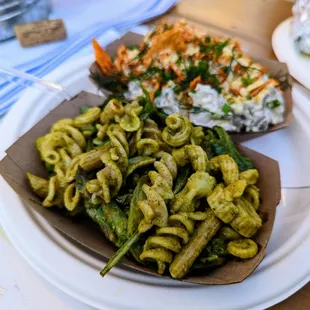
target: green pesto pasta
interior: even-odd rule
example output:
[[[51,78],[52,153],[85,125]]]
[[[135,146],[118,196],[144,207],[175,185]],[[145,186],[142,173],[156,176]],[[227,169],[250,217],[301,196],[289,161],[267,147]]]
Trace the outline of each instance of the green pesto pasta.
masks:
[[[164,142],[165,142],[170,146],[175,147],[179,147],[184,145],[189,141],[192,131],[192,126],[190,122],[186,117],[181,114],[177,113],[176,113],[169,115],[166,119],[166,123],[167,127],[163,130],[162,135]]]
[[[212,148],[212,139],[207,139],[203,127],[194,127],[185,116],[177,113],[170,115],[165,119],[166,125],[159,121],[156,112],[142,100],[138,99],[132,102],[126,102],[121,99],[111,99],[106,103],[104,108],[90,107],[74,118],[64,118],[53,124],[49,132],[36,140],[36,147],[43,162],[49,170],[49,178],[43,178],[27,173],[30,186],[36,195],[42,199],[42,206],[48,208],[57,208],[66,215],[75,216],[79,215],[88,216],[103,233],[103,237],[113,243],[118,249],[101,273],[102,277],[127,254],[139,264],[148,265],[156,264],[158,274],[169,274],[176,279],[183,278],[205,258],[199,257],[215,244],[220,244],[226,257],[216,257],[217,267],[234,257],[248,260],[257,254],[258,248],[254,237],[262,225],[262,220],[257,212],[260,204],[260,192],[257,186],[259,172],[255,169],[250,169],[239,172],[238,164],[228,153],[213,157],[212,151],[209,160],[206,151]]]

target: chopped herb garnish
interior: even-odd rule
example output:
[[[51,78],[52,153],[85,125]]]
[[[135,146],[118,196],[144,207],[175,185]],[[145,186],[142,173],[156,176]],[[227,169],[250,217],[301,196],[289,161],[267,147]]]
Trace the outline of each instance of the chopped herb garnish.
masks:
[[[164,24],[163,27],[163,32],[170,30],[174,27],[173,26],[172,24],[168,25],[170,24]]]
[[[209,113],[213,115],[214,113],[210,111],[207,109],[201,107],[193,106],[191,110],[191,112],[195,114],[202,113]]]
[[[250,95],[249,95],[245,98],[248,100],[252,100],[252,96]]]
[[[281,105],[280,101],[278,100],[272,100],[274,101],[270,101],[266,103],[266,106],[270,109],[275,109]]]
[[[175,93],[175,94],[179,94],[181,91],[181,87],[178,85],[176,85],[173,89]]]
[[[194,89],[192,89],[188,92],[195,94],[197,91]]]
[[[241,80],[243,85],[246,87],[254,83],[254,80],[250,77],[244,78],[244,76]]]
[[[226,115],[227,115],[231,112],[231,108],[229,104],[225,103],[222,108],[223,113]]]
[[[127,49],[130,50],[134,50],[139,48],[139,45],[135,44],[127,46]]]
[[[205,43],[209,44],[211,42],[211,38],[208,34],[205,38]]]
[[[224,42],[217,42],[215,46],[215,54],[218,59],[219,55],[220,57],[222,53],[224,48],[229,44],[230,40],[231,39],[228,39]]]
[[[154,94],[154,98],[156,98],[160,96],[161,94],[161,90],[157,89],[159,90],[156,90]]]
[[[174,72],[175,71],[170,70],[166,72],[163,72],[162,76],[163,80],[167,82],[174,79],[176,76]]]
[[[181,65],[183,61],[182,57],[180,56],[179,55],[177,61],[176,59],[176,64],[179,65]]]

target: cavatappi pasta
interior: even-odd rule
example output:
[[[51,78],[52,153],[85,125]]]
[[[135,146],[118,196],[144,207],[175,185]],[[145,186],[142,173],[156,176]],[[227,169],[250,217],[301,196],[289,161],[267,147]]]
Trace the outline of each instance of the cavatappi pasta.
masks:
[[[178,113],[171,114],[164,121],[159,117],[156,110],[146,115],[149,108],[146,96],[132,102],[116,99],[107,100],[103,107],[83,107],[83,113],[72,119],[62,119],[55,123],[47,134],[37,139],[36,147],[50,174],[49,179],[43,179],[28,172],[27,177],[33,190],[42,200],[43,207],[55,208],[71,216],[75,215],[88,216],[98,225],[105,237],[119,248],[101,274],[105,274],[126,254],[141,264],[155,266],[159,274],[169,272],[172,277],[178,279],[195,270],[197,265],[218,266],[235,257],[248,259],[257,255],[258,247],[252,238],[263,224],[258,212],[260,203],[259,190],[256,185],[259,174],[249,159],[243,157],[234,147],[229,137],[222,128],[217,128],[212,131],[193,126],[185,116]]]

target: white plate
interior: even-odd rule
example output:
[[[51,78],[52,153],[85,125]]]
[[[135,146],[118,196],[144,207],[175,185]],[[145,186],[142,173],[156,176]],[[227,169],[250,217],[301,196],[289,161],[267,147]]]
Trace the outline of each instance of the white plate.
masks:
[[[279,61],[287,63],[290,72],[293,77],[302,84],[310,90],[310,56],[305,56],[300,53],[293,40],[291,33],[291,26],[292,18],[289,18],[281,23],[274,31],[272,37],[272,44],[274,52]]]
[[[283,189],[283,201],[278,207],[274,230],[267,251],[267,256],[254,274],[241,283],[227,286],[198,286],[149,276],[118,267],[114,269],[103,279],[97,274],[104,264],[102,258],[92,254],[73,243],[49,225],[42,218],[26,207],[9,186],[0,177],[0,220],[8,236],[24,258],[42,275],[59,288],[78,299],[100,309],[169,309],[173,308],[184,309],[237,309],[262,309],[270,306],[289,296],[310,280],[310,263],[308,259],[310,246],[310,189]],[[44,95],[40,90],[28,90],[7,116],[0,129],[3,149],[7,147],[36,122],[58,104],[60,100],[50,95]],[[95,88],[88,80],[88,67],[92,60],[90,56],[67,64],[45,78],[68,87],[71,93],[77,93],[82,90],[96,92]],[[297,104],[300,114],[309,122],[310,115],[302,101]],[[292,156],[286,164],[298,162],[298,152],[292,152]],[[298,176],[292,168],[291,179]],[[309,137],[305,135],[305,144],[309,143]],[[265,137],[259,140],[260,145],[264,144]],[[281,141],[273,141],[280,146]]]

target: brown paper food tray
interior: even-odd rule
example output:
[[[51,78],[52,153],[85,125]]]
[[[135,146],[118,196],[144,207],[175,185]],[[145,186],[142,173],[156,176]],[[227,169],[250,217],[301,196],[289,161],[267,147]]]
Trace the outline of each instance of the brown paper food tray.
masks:
[[[254,133],[233,133],[232,136],[235,142],[239,142],[246,141],[260,136],[280,129],[289,126],[292,120],[292,110],[293,106],[291,90],[290,87],[284,91],[284,96],[286,108],[284,119],[282,123],[275,125],[270,126],[268,130],[264,132]],[[141,43],[143,36],[132,32],[128,32],[121,38],[113,42],[107,46],[106,50],[109,55],[114,56],[116,55],[117,50],[120,45],[125,44],[126,46],[131,45],[135,45]],[[287,75],[289,84],[292,84],[292,79],[290,75],[287,67],[285,63],[281,63],[277,61],[265,59],[255,58],[258,62],[267,67],[272,76],[283,76]],[[90,73],[98,72],[102,73],[96,63],[95,61],[90,67]]]
[[[43,164],[35,147],[35,140],[49,131],[53,123],[62,118],[72,118],[79,114],[80,107],[83,105],[92,106],[99,106],[103,101],[102,97],[83,92],[78,95],[68,102],[64,101],[18,140],[6,151],[7,155],[0,163],[0,172],[3,177],[19,196],[24,200],[25,204],[30,206],[43,217],[52,225],[60,231],[75,241],[105,258],[110,258],[115,251],[115,247],[107,241],[96,226],[90,221],[66,217],[62,214],[42,206],[40,201],[32,191],[29,186],[26,176],[26,172],[30,172],[42,177],[47,177],[47,173]],[[280,200],[280,176],[278,163],[272,159],[242,146],[238,146],[242,153],[252,159],[256,166],[260,172],[260,178],[258,186],[261,190],[261,197],[262,201],[260,211],[263,215],[265,222],[263,226],[255,237],[255,241],[259,244],[259,253],[254,258],[244,261],[232,260],[222,267],[206,274],[192,276],[188,276],[184,281],[202,284],[229,284],[242,281],[252,273],[261,261],[265,255],[265,249],[271,234],[275,216],[276,207]],[[147,268],[125,258],[121,263],[125,266],[139,271],[158,276],[158,274]]]

